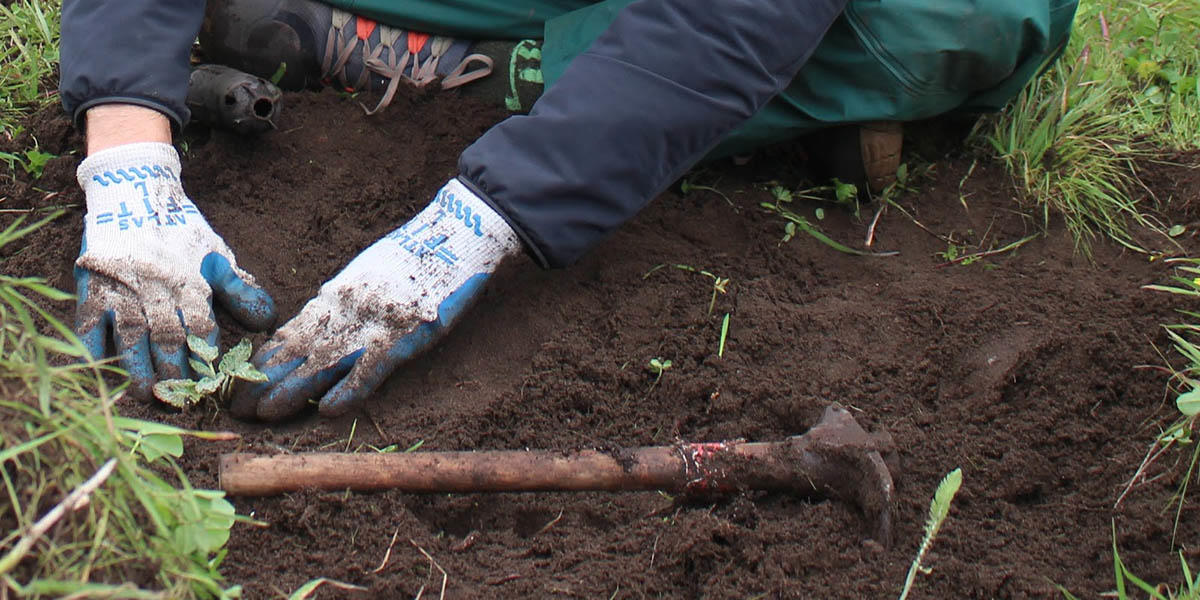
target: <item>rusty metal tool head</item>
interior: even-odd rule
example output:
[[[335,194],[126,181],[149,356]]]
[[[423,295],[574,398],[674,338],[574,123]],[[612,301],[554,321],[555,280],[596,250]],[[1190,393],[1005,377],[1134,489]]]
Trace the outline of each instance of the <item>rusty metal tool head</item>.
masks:
[[[741,442],[689,443],[615,451],[464,451],[397,453],[313,453],[280,455],[228,454],[221,456],[219,474],[220,486],[231,495],[269,495],[306,488],[367,491],[391,489],[422,493],[664,490],[691,497],[745,490],[779,491],[809,497],[833,497],[856,505],[869,523],[870,537],[885,546],[891,543],[894,484],[885,456],[895,451],[887,433],[872,434],[863,429],[843,407],[832,405],[808,432],[777,442]]]

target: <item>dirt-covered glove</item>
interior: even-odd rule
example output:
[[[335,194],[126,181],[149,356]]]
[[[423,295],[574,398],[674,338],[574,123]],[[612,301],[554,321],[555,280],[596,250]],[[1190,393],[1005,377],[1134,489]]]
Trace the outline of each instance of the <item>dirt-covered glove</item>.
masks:
[[[502,217],[458,180],[451,180],[439,191],[431,204],[407,223],[382,238],[358,255],[288,322],[256,353],[253,363],[270,378],[266,383],[246,386],[236,392],[231,410],[237,417],[278,420],[299,413],[311,400],[320,399],[319,412],[327,417],[342,414],[363,400],[399,365],[431,346],[458,318],[473,301],[502,260],[520,254],[518,238]]]
[[[85,192],[87,208],[82,249],[74,267],[77,293],[76,330],[95,359],[104,357],[109,336],[131,381],[130,395],[149,400],[155,380],[189,377],[186,336],[189,332],[216,344],[218,332],[212,308],[213,295],[241,323],[254,331],[271,327],[275,318],[274,303],[268,294],[256,286],[253,277],[237,267],[232,251],[212,229],[181,188],[179,157],[172,146],[161,143],[137,143],[118,146],[92,154],[77,169],[77,180]]]

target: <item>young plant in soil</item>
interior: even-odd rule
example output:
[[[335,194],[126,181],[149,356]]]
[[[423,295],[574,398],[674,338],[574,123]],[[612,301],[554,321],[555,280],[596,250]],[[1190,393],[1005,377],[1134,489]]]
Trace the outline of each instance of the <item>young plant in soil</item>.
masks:
[[[712,293],[708,310],[708,314],[712,314],[718,294],[723,294],[727,293],[730,279],[718,276],[709,271],[700,269],[689,265],[681,264],[664,264],[657,265],[648,271],[642,278],[645,279],[655,272],[663,268],[669,266],[681,270],[698,274],[709,278],[713,280]]]
[[[897,252],[873,252],[856,249],[841,243],[831,238],[805,217],[785,206],[797,198],[814,199],[809,190],[798,192],[792,192],[781,186],[775,185],[770,190],[775,202],[761,202],[760,206],[765,209],[776,213],[787,221],[784,226],[785,234],[780,243],[789,242],[799,231],[803,231],[818,241],[840,252],[848,254],[863,256],[890,256],[898,254]],[[840,190],[853,189],[854,185],[842,184],[834,189],[839,198],[848,192]],[[813,188],[818,190],[823,188]]]
[[[252,347],[249,339],[244,339],[228,351],[214,368],[214,363],[220,354],[218,348],[209,344],[203,339],[193,335],[187,335],[187,344],[189,349],[196,358],[189,359],[189,363],[194,371],[202,377],[197,381],[188,379],[175,379],[159,381],[152,390],[158,399],[177,408],[184,408],[197,403],[207,397],[214,396],[221,400],[227,400],[233,385],[238,380],[253,382],[265,382],[269,378],[249,363]]]
[[[917,555],[910,567],[899,600],[905,600],[911,590],[918,572],[928,574],[932,572],[931,568],[923,566],[921,562],[932,544],[940,528],[947,517],[954,497],[961,486],[962,480],[961,469],[956,468],[945,476],[936,489],[930,508],[929,518],[925,526],[925,532]]]
[[[655,357],[650,360],[647,366],[648,370],[655,374],[655,379],[647,392],[647,396],[653,391],[660,381],[665,371],[672,367],[672,361],[668,359],[663,359],[660,357]]]

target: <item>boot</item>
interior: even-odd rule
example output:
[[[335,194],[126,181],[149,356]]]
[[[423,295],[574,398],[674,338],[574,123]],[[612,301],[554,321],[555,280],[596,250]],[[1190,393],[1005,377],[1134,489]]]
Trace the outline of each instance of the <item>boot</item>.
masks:
[[[199,42],[209,61],[227,65],[264,78],[272,78],[282,70],[279,86],[289,90],[334,86],[347,91],[371,90],[384,93],[379,103],[369,114],[379,111],[391,102],[398,86],[403,81],[421,88],[439,80],[442,89],[454,88],[486,76],[492,72],[493,60],[486,55],[469,53],[471,42],[390,27],[311,0],[208,0]]]
[[[835,127],[808,135],[802,141],[815,171],[820,177],[833,178],[865,188],[872,193],[879,193],[896,180],[896,173],[900,163],[903,140],[903,123],[892,121],[876,121]]]

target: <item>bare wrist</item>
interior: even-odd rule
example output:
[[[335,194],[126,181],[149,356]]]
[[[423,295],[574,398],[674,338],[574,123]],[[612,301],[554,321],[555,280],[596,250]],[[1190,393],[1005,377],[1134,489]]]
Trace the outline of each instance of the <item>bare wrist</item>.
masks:
[[[129,104],[101,104],[88,109],[86,113],[86,150],[89,155],[109,148],[129,143],[150,142],[171,143],[172,139],[170,121],[161,113],[152,109]]]

